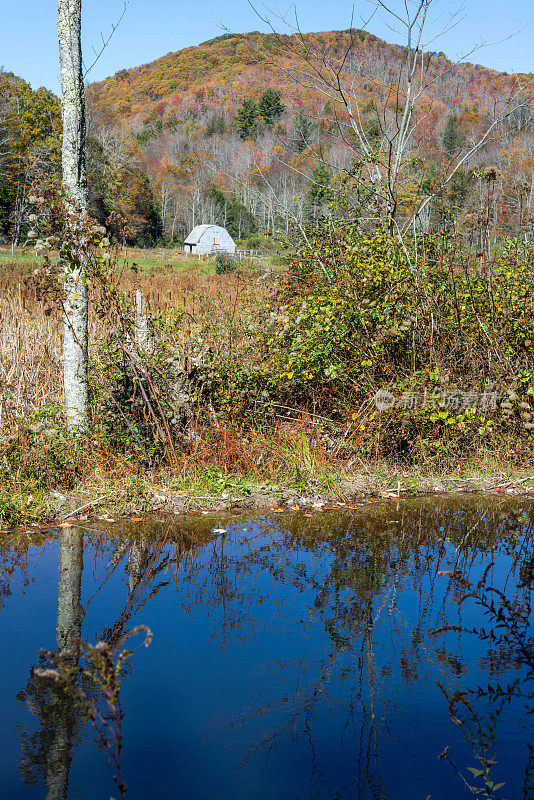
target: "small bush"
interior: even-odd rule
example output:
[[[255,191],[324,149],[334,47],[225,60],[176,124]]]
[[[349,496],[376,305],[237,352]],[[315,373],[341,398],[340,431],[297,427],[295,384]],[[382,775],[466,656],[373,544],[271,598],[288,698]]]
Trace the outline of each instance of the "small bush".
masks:
[[[258,234],[251,234],[245,241],[245,245],[247,249],[258,249],[263,247],[266,240],[265,238]]]
[[[237,269],[237,261],[231,256],[225,253],[218,253],[215,258],[215,270],[218,275],[232,272]]]

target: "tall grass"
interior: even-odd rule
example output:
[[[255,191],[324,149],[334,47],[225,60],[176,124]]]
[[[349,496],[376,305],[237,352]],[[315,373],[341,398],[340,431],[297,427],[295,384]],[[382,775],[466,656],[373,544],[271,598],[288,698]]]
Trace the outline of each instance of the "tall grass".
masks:
[[[254,275],[239,273],[227,275],[207,275],[192,267],[180,272],[165,265],[146,271],[131,265],[117,269],[117,288],[133,309],[137,290],[142,292],[149,312],[160,319],[169,339],[169,346],[182,358],[197,356],[200,344],[226,359],[241,357],[245,349],[250,349],[250,333],[246,324],[248,316],[261,298],[269,292],[269,288],[256,282]],[[29,269],[23,273],[15,262],[4,266],[0,279],[0,435],[7,435],[18,421],[50,404],[61,402],[62,392],[61,352],[62,348],[62,309],[57,297],[52,297],[44,290],[41,277]],[[98,317],[90,301],[89,314],[90,356],[94,354],[109,334],[106,322]]]
[[[33,413],[61,397],[61,346],[60,327],[57,314],[49,312],[42,303],[36,302],[28,294],[27,286],[20,282],[2,280],[0,286],[0,432],[4,435],[10,432],[15,421]]]

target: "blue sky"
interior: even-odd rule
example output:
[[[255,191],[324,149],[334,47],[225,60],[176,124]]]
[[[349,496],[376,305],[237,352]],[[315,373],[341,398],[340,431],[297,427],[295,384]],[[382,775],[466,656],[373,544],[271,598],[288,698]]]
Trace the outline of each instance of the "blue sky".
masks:
[[[227,31],[242,32],[266,28],[246,0],[198,0],[194,3],[177,0],[130,0],[125,17],[106,51],[90,75],[91,80],[98,80],[121,69],[149,62],[167,53],[210,39]],[[462,55],[481,40],[499,43],[476,52],[470,60],[504,71],[534,72],[534,2],[527,0],[467,0],[456,26],[430,48],[443,51],[453,58]],[[57,57],[55,0],[16,0],[2,16],[2,46],[0,52],[0,66],[25,78],[34,88],[43,85],[55,91],[59,89]],[[354,3],[344,0],[302,0],[296,4],[301,30],[329,30],[349,27]],[[124,0],[84,0],[84,55],[87,63],[92,63],[93,48],[99,49],[102,35],[106,36],[122,12]],[[390,41],[400,41],[400,37],[386,25],[382,15],[377,14],[368,27],[370,31]],[[436,0],[434,16],[442,15],[435,25],[436,31],[460,4],[451,0]],[[358,1],[354,7],[354,26],[361,27],[360,17],[368,16],[370,5]],[[279,8],[290,13],[293,6],[280,0],[270,3],[265,6]],[[393,5],[398,7],[401,0],[392,0]]]

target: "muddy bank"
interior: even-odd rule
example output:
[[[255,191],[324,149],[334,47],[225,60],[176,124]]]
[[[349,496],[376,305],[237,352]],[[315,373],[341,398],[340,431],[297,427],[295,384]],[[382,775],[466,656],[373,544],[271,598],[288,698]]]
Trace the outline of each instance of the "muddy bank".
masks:
[[[496,496],[534,498],[534,476],[507,477],[500,475],[489,478],[446,478],[422,480],[415,485],[411,481],[409,486],[402,485],[400,480],[385,481],[365,476],[339,481],[335,486],[325,487],[311,485],[303,489],[289,488],[276,491],[254,490],[244,493],[225,491],[219,494],[198,494],[172,491],[164,486],[147,485],[134,497],[128,496],[121,487],[114,487],[104,494],[95,491],[92,497],[82,496],[78,491],[67,496],[58,492],[51,492],[46,518],[27,522],[20,527],[50,527],[80,521],[97,520],[112,522],[122,517],[142,516],[158,513],[169,515],[179,515],[191,513],[225,513],[247,511],[259,513],[299,512],[307,514],[361,507],[370,504],[426,496],[443,496],[457,494],[484,494]]]

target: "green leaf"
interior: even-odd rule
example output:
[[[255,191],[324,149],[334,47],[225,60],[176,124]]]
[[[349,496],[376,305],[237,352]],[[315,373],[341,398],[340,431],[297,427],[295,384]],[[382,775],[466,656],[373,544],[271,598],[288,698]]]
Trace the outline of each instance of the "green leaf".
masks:
[[[484,775],[484,770],[476,768],[470,767],[466,768],[472,773],[474,777],[480,777]]]

